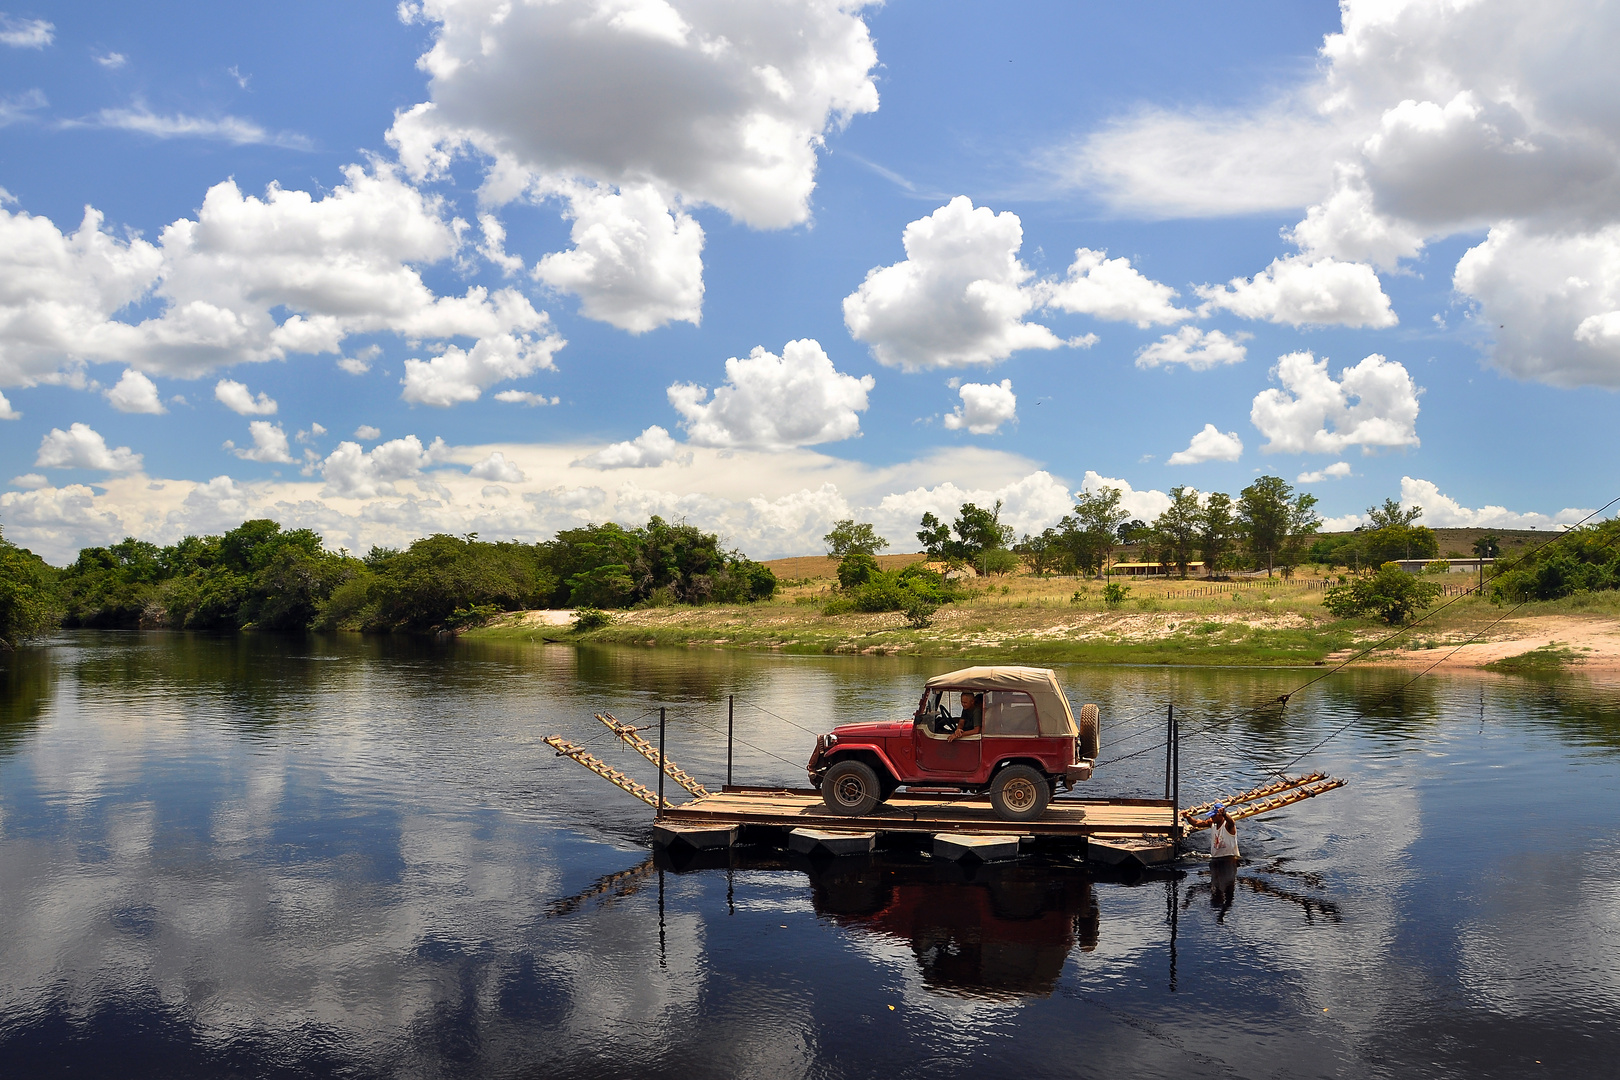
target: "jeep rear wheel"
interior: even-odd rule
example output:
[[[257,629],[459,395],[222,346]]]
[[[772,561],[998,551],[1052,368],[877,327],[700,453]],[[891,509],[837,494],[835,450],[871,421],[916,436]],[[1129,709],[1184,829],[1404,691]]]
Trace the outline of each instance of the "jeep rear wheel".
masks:
[[[832,765],[824,774],[821,785],[822,797],[829,811],[840,816],[860,816],[871,812],[882,799],[882,788],[876,772],[863,762],[856,760],[843,760]]]
[[[989,795],[992,806],[998,817],[1010,821],[1031,821],[1041,816],[1047,807],[1050,796],[1050,785],[1045,776],[1035,768],[1025,765],[1015,764],[1002,768],[990,785]]]

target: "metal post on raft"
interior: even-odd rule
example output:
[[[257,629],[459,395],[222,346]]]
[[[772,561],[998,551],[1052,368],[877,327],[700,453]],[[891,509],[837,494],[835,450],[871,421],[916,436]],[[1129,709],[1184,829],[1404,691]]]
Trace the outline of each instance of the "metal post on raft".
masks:
[[[1178,839],[1184,834],[1180,818],[1179,799],[1179,723],[1174,719],[1173,704],[1169,707],[1171,734],[1172,756],[1172,794],[1174,818],[1173,837]]]
[[[1172,757],[1174,736],[1173,729],[1173,705],[1171,705],[1167,720],[1167,736],[1165,745],[1166,753],[1164,781],[1164,797],[1167,801],[1171,797],[1172,778]]]
[[[728,731],[727,754],[727,772],[726,787],[731,787],[733,783],[733,747],[734,725],[734,710],[735,696],[731,694],[728,698]]]
[[[660,711],[659,740],[659,756],[658,797],[657,818],[661,819],[664,814],[665,802],[664,791],[665,775],[664,762],[668,761],[665,754],[666,736],[666,708],[661,706]]]

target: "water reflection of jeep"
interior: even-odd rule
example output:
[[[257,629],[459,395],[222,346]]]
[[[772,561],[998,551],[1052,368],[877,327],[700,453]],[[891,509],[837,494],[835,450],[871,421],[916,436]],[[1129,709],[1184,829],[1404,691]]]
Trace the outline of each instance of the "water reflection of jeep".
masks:
[[[966,871],[960,864],[935,861],[912,863],[893,856],[866,858],[860,856],[825,859],[808,867],[814,910],[843,926],[909,944],[929,988],[954,995],[1000,999],[1053,993],[1068,958],[1076,947],[1088,953],[1098,946],[1100,918],[1092,884],[1082,867],[1024,861],[979,866]]]
[[[1065,790],[1091,776],[1099,748],[1099,714],[1095,704],[1082,706],[1078,724],[1052,670],[1026,667],[973,667],[930,678],[912,720],[843,725],[819,737],[806,770],[831,812],[848,817],[870,813],[900,787],[987,793],[998,817],[1020,822],[1038,819],[1060,786]]]

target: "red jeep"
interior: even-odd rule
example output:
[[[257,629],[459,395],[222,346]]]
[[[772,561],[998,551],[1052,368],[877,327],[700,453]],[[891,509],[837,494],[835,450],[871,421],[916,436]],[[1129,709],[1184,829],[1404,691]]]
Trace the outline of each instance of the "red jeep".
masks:
[[[1096,705],[1083,705],[1078,725],[1052,670],[1026,667],[973,667],[930,678],[912,720],[851,724],[819,737],[806,770],[832,813],[851,817],[869,813],[901,786],[988,793],[997,815],[1008,821],[1028,821],[1040,817],[1060,783],[1066,788],[1091,776],[1099,746],[1099,714]],[[962,720],[962,695],[969,695],[970,725],[963,735],[952,740]]]

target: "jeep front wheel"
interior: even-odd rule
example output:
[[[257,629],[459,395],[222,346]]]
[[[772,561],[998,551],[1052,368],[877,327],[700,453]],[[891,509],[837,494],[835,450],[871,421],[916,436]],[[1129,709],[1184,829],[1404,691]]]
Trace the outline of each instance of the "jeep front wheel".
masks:
[[[830,812],[842,816],[860,816],[871,812],[881,800],[882,790],[878,776],[872,768],[859,760],[844,760],[834,764],[825,772],[821,785],[822,797]]]
[[[997,774],[989,790],[990,801],[997,816],[1004,820],[1022,822],[1039,818],[1047,807],[1050,795],[1050,784],[1042,773],[1030,766],[1015,764],[1006,767]]]

